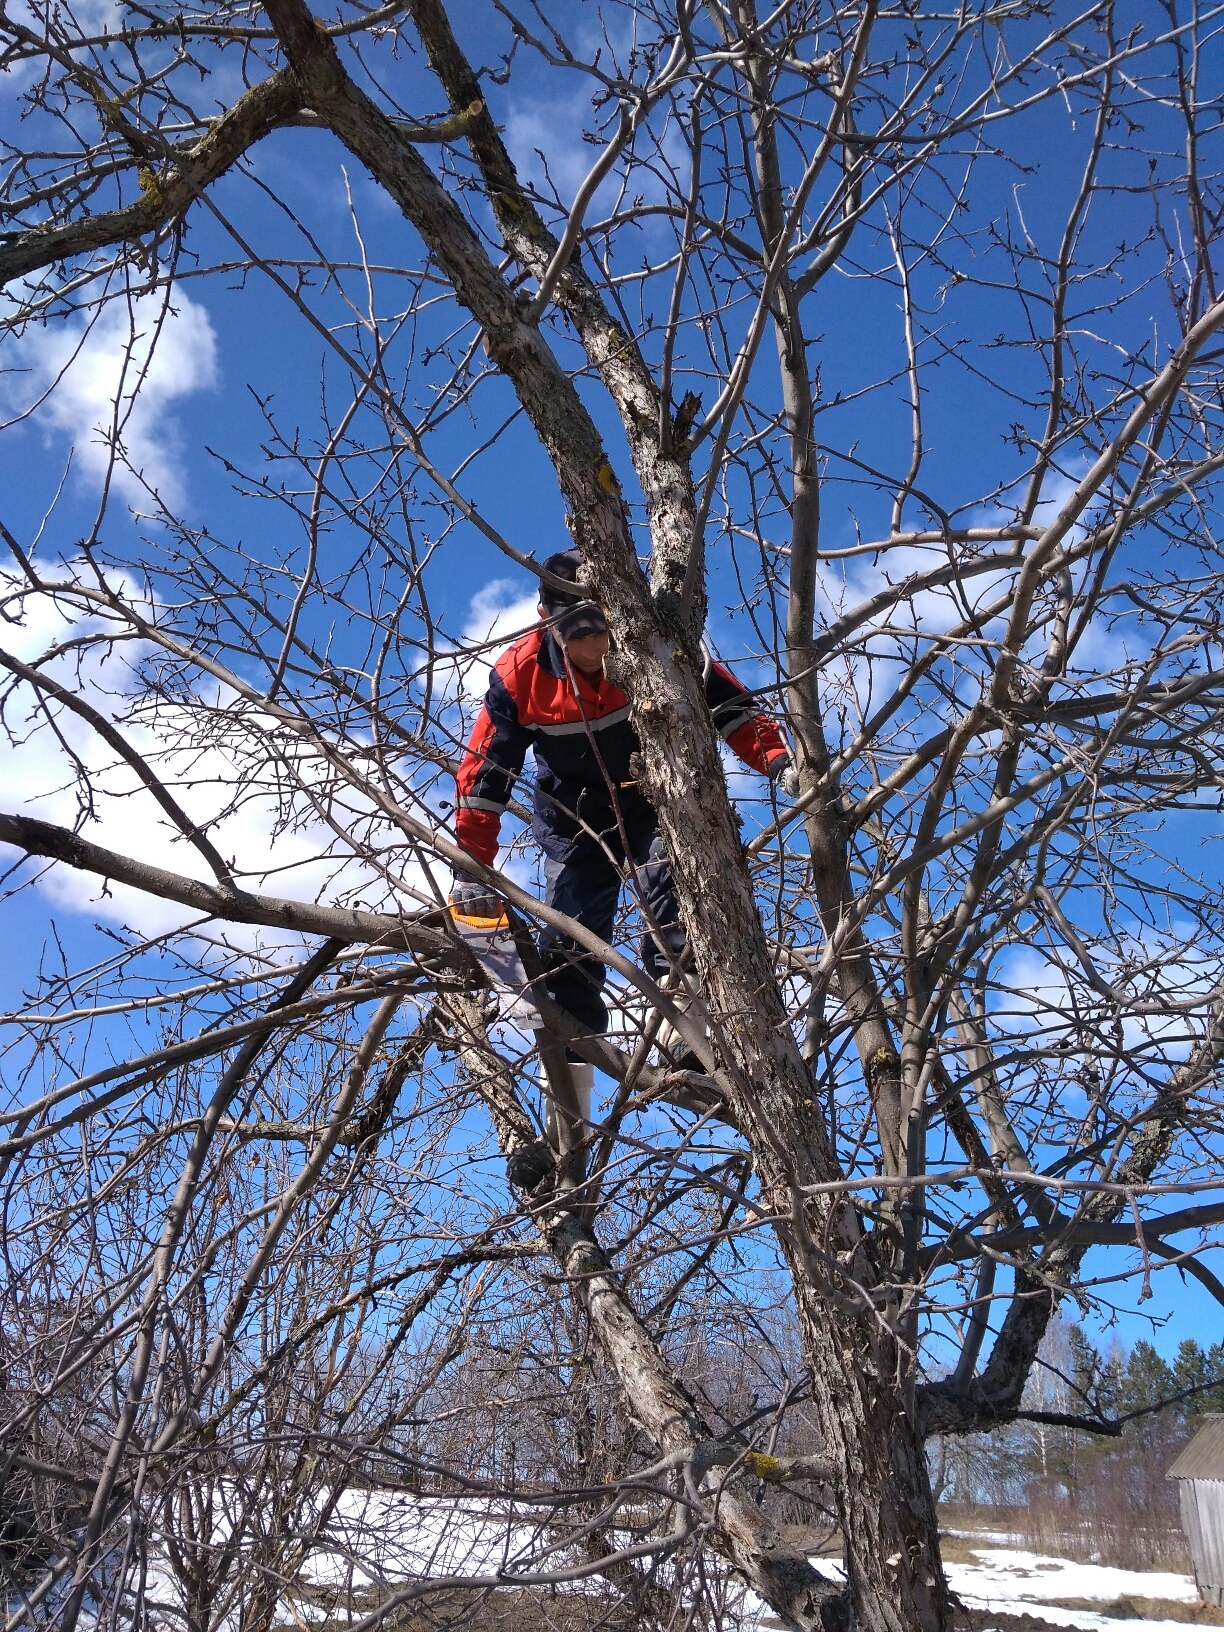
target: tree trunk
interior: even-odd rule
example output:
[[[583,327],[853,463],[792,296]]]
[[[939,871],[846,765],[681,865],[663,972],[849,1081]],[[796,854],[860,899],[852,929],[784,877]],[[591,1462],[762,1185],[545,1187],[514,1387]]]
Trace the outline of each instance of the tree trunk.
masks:
[[[861,1067],[872,1097],[884,1171],[894,1175],[906,1171],[901,1119],[900,1065],[862,929],[844,924],[853,903],[847,862],[848,840],[822,724],[813,637],[820,486],[812,435],[813,405],[798,305],[784,280],[779,292],[777,333],[784,401],[791,436],[793,472],[791,574],[787,633],[788,705],[803,793],[821,790],[805,820],[814,885],[827,937],[841,945],[836,962],[839,995],[852,1027]],[[849,1442],[860,1454],[860,1464],[848,1461],[836,1488],[850,1583],[863,1626],[917,1626],[935,1632],[950,1625],[950,1606],[939,1552],[937,1520],[915,1400],[916,1336],[895,1292],[880,1297],[880,1323],[867,1337],[846,1392],[856,1383],[861,1419]],[[903,1269],[903,1232],[897,1202],[885,1197],[871,1244],[875,1272]],[[821,1336],[804,1307],[808,1349],[813,1359],[814,1396],[827,1437],[830,1418],[840,1415],[845,1395],[822,1382],[840,1358],[819,1355]],[[887,1329],[886,1320],[899,1324],[900,1333]]]
[[[540,1234],[583,1306],[601,1357],[615,1373],[636,1416],[660,1453],[688,1463],[695,1486],[708,1491],[717,1520],[715,1544],[751,1585],[797,1632],[830,1632],[844,1623],[844,1599],[840,1590],[809,1565],[805,1557],[782,1546],[775,1528],[733,1482],[719,1483],[718,1470],[735,1458],[735,1448],[720,1444],[704,1420],[696,1401],[683,1389],[637,1315],[578,1206],[565,1205],[561,1197],[546,1197],[532,1209]],[[464,1070],[492,1114],[502,1148],[508,1152],[533,1138],[533,1129],[518,1100],[512,1076],[488,1041],[479,1003],[462,997],[449,1000],[457,1016]]]
[[[537,327],[529,325],[474,231],[407,140],[345,73],[333,43],[318,31],[300,0],[269,0],[267,8],[309,103],[397,200],[488,337],[489,354],[506,373],[556,468],[593,592],[607,609],[641,746],[638,779],[654,806],[673,869],[681,911],[725,1066],[722,1083],[753,1153],[765,1206],[777,1215],[779,1239],[793,1277],[820,1405],[821,1424],[846,1515],[852,1598],[861,1624],[872,1632],[899,1632],[903,1626],[943,1632],[946,1610],[922,1451],[913,1434],[901,1351],[869,1290],[876,1275],[853,1208],[840,1198],[804,1196],[802,1186],[825,1184],[840,1177],[807,1068],[790,1030],[722,770],[717,736],[705,701],[699,654],[673,592],[677,527],[663,529],[668,583],[653,597],[638,565],[625,509],[597,428]],[[817,1624],[782,1579],[765,1594],[796,1625]]]
[[[912,1352],[893,1290],[886,1284],[871,1295],[879,1275],[871,1245],[862,1237],[853,1208],[838,1197],[803,1195],[801,1186],[825,1184],[839,1176],[808,1072],[790,1031],[758,914],[695,670],[680,661],[681,653],[647,627],[626,641],[622,657],[642,722],[641,778],[658,810],[703,990],[709,1005],[738,1123],[749,1139],[766,1205],[779,1217],[778,1238],[792,1272],[826,1454],[838,1469],[834,1484],[846,1538],[849,1578],[857,1622],[872,1632],[941,1632],[949,1625],[949,1605],[939,1560],[935,1514],[914,1409]]]

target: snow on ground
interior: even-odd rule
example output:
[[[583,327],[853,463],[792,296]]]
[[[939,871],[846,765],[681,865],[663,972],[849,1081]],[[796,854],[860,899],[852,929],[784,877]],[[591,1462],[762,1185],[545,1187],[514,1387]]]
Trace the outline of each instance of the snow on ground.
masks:
[[[1162,1599],[1191,1604],[1198,1602],[1198,1592],[1191,1576],[1168,1572],[1134,1571],[1080,1563],[1012,1548],[985,1545],[973,1548],[977,1563],[947,1563],[946,1572],[951,1590],[970,1608],[1031,1615],[1048,1621],[1053,1626],[1082,1628],[1086,1632],[1187,1632],[1186,1622],[1117,1617],[1084,1609],[1061,1608],[1050,1600],[1080,1599],[1112,1606],[1119,1599]],[[778,1623],[759,1599],[747,1593],[740,1621],[740,1632],[766,1632]],[[827,1558],[812,1560],[823,1574],[841,1579],[844,1572]]]
[[[1075,1562],[1016,1549],[985,1546],[974,1550],[977,1563],[946,1565],[949,1585],[968,1607],[1036,1615],[1054,1625],[1082,1627],[1087,1632],[1185,1632],[1184,1622],[1130,1619],[1056,1606],[1051,1600],[1081,1599],[1111,1605],[1119,1599],[1161,1599],[1193,1604],[1199,1597],[1192,1577],[1172,1572],[1135,1571]]]
[[[341,1586],[449,1575],[482,1575],[508,1571],[564,1567],[564,1561],[549,1553],[545,1520],[535,1521],[527,1510],[512,1519],[484,1502],[465,1503],[451,1498],[433,1501],[401,1492],[351,1490],[344,1493],[326,1529],[326,1541],[314,1551],[302,1574],[317,1585]]]
[[[343,1492],[319,1529],[319,1511],[304,1509],[297,1516],[289,1539],[314,1536],[294,1587],[286,1592],[276,1615],[277,1627],[300,1628],[333,1617],[350,1593],[358,1617],[370,1608],[380,1589],[392,1589],[409,1581],[563,1570],[574,1563],[572,1548],[556,1545],[549,1532],[550,1509],[521,1505],[513,1510],[482,1500],[436,1499],[408,1492],[352,1489]],[[144,1591],[154,1624],[178,1632],[184,1620],[183,1588],[170,1567],[162,1536],[152,1532]],[[218,1490],[213,1540],[228,1538],[239,1493],[225,1486]],[[238,1632],[236,1609],[221,1624],[220,1632]],[[581,1580],[563,1584],[562,1590],[580,1592],[590,1588]],[[91,1632],[95,1622],[87,1615],[83,1625]]]
[[[350,1490],[343,1493],[313,1542],[298,1581],[306,1591],[287,1594],[277,1621],[302,1632],[314,1621],[331,1616],[350,1591],[359,1610],[370,1608],[370,1591],[415,1579],[547,1571],[565,1567],[571,1555],[550,1540],[547,1509],[512,1508],[479,1500],[436,1499],[401,1491]],[[1127,1570],[1071,1561],[999,1544],[1002,1537],[961,1534],[974,1562],[946,1564],[951,1591],[970,1609],[1036,1616],[1057,1627],[1077,1627],[1086,1632],[1190,1632],[1185,1622],[1128,1618],[1057,1604],[1073,1599],[1114,1609],[1122,1599],[1197,1603],[1198,1594],[1191,1576],[1168,1572]],[[153,1619],[169,1629],[182,1625],[182,1592],[156,1539],[146,1588]],[[745,1589],[732,1611],[739,1632],[767,1632],[781,1624],[755,1595]],[[844,1574],[834,1559],[813,1558],[822,1575],[841,1580]],[[298,1535],[310,1535],[321,1515],[302,1512],[294,1528]],[[575,1581],[567,1589],[581,1592],[589,1584]]]

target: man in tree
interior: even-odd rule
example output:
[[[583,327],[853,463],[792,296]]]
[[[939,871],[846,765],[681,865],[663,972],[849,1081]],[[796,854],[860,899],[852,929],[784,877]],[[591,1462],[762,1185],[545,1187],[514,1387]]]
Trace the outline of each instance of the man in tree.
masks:
[[[611,939],[622,879],[629,876],[646,926],[641,942],[641,962],[652,978],[662,982],[685,946],[670,869],[659,835],[655,810],[638,786],[632,763],[638,745],[625,692],[604,674],[611,641],[604,610],[577,587],[581,556],[573,549],[553,555],[543,564],[548,575],[577,586],[569,592],[544,584],[538,609],[541,625],[514,643],[498,662],[457,776],[457,842],[487,867],[496,860],[500,822],[530,745],[537,759],[533,831],[545,855],[545,902],[606,940]],[[787,798],[798,792],[789,749],[778,725],[757,709],[751,697],[725,667],[710,659],[705,670],[705,696],[720,734],[745,765],[779,782]],[[607,970],[602,962],[547,925],[538,939],[550,997],[593,1033],[606,1031],[608,1015],[601,993]],[[497,917],[502,907],[492,884],[457,875],[450,901],[467,915]],[[582,1115],[589,1120],[593,1067],[574,1060],[571,1069]]]

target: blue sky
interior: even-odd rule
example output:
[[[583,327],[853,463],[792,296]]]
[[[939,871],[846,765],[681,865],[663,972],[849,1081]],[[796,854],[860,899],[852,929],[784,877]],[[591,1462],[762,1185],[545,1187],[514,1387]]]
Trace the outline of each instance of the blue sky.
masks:
[[[184,239],[174,310],[164,318],[144,400],[125,430],[129,451],[187,522],[227,547],[242,546],[264,562],[302,549],[301,520],[275,499],[252,497],[224,466],[276,479],[287,466],[263,459],[272,421],[287,439],[321,440],[320,399],[341,400],[344,368],[264,272],[189,274],[242,256],[216,218],[198,208]],[[924,403],[930,443],[920,482],[946,508],[979,520],[981,499],[1012,482],[1023,460],[1007,438],[1020,408],[1013,396],[1033,384],[1030,359],[993,338],[1019,325],[1000,231],[1027,232],[1040,254],[1052,254],[1078,180],[1086,128],[1083,119],[1048,106],[1027,116],[1013,151],[1024,161],[985,160],[974,183],[975,237],[948,252],[995,279],[992,289],[948,282],[945,268],[921,263],[914,284],[933,331],[929,354],[971,335],[962,363],[949,357],[934,373]],[[118,302],[73,357],[81,332],[76,319],[58,320],[9,347],[0,394],[10,413],[26,406],[68,364],[68,373],[41,409],[5,432],[7,457],[0,464],[0,518],[45,558],[71,557],[96,520],[101,464],[93,430],[116,378],[129,317]],[[213,193],[218,208],[266,258],[309,255],[301,233],[271,199],[277,195],[335,257],[356,256],[354,214],[371,261],[391,267],[415,267],[420,247],[394,207],[329,136],[297,129],[271,136],[252,157],[252,178],[233,173]],[[901,321],[886,241],[867,232],[857,243],[847,268],[828,277],[808,303],[805,318],[823,388],[822,440],[881,469],[901,471],[908,461],[909,409],[900,378],[841,408],[836,398],[897,372]],[[578,135],[591,110],[582,80],[544,74],[525,54],[508,88],[489,87],[489,99],[520,168],[539,180],[546,171],[570,197],[594,152]],[[462,491],[517,546],[541,557],[568,544],[555,477],[522,420],[463,471]],[[511,607],[505,623],[530,616],[531,580],[461,520],[428,578],[431,608],[452,640]],[[1103,270],[1085,294],[1103,354],[1142,347],[1170,330],[1159,288],[1116,302],[1121,279]],[[1214,1337],[1221,1320],[1201,1289],[1162,1271],[1151,1303],[1122,1322],[1124,1342],[1147,1333],[1146,1314],[1162,1312],[1161,1348],[1185,1336]],[[826,544],[838,546],[887,532],[887,499],[832,458],[826,499]],[[746,618],[729,610],[737,599],[726,541],[712,530],[712,635],[720,651],[757,679],[755,638]],[[168,540],[162,527],[127,513],[142,502],[132,483],[114,493],[100,535],[110,555],[157,563]],[[454,327],[452,310],[433,307],[395,341],[390,365],[408,372],[410,400],[422,403],[442,366],[424,355]],[[11,947],[4,974],[11,1001],[30,977],[43,945],[43,902],[27,894],[8,902]],[[91,885],[59,890],[56,922],[70,957],[95,955]],[[442,99],[418,58],[403,52],[393,70],[401,104],[423,115],[439,111]],[[582,385],[629,495],[634,483],[618,425],[600,389]],[[429,441],[430,457],[453,469],[473,445],[471,425],[458,415]],[[1091,242],[1107,247],[1126,234],[1127,198],[1103,196],[1093,218]],[[409,508],[423,534],[439,525],[438,502],[427,478],[415,476]],[[474,55],[491,61],[503,45],[487,11],[467,13]],[[404,309],[409,279],[384,273],[375,280],[382,314]],[[326,324],[353,321],[334,292],[313,288],[306,299]],[[513,408],[509,388],[496,381],[481,388],[481,424]],[[936,220],[937,188],[926,207],[914,203],[906,230],[916,237]],[[328,566],[344,558],[346,530],[338,520],[324,539]],[[139,296],[136,329],[148,333],[158,320],[157,297]],[[1215,835],[1210,821],[1172,829],[1179,846]],[[311,633],[344,651],[345,629],[324,619]],[[776,406],[768,350],[760,370],[760,402]],[[1137,287],[1148,249],[1122,262],[1127,287]],[[870,574],[853,566],[844,573],[851,595],[872,586]],[[344,285],[360,301],[363,280],[353,272]],[[1210,850],[1202,863],[1214,879],[1219,869]],[[785,539],[785,517],[776,514],[777,542]]]

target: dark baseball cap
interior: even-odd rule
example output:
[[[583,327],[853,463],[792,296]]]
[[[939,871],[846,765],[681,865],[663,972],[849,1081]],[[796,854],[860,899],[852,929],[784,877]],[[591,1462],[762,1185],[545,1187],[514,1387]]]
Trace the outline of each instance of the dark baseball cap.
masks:
[[[549,617],[555,619],[555,630],[563,640],[573,640],[587,635],[607,633],[608,625],[604,611],[597,603],[584,596],[577,588],[569,593],[542,582],[540,588],[540,603]],[[576,585],[583,557],[576,547],[550,556],[543,564],[544,570],[552,576]]]

